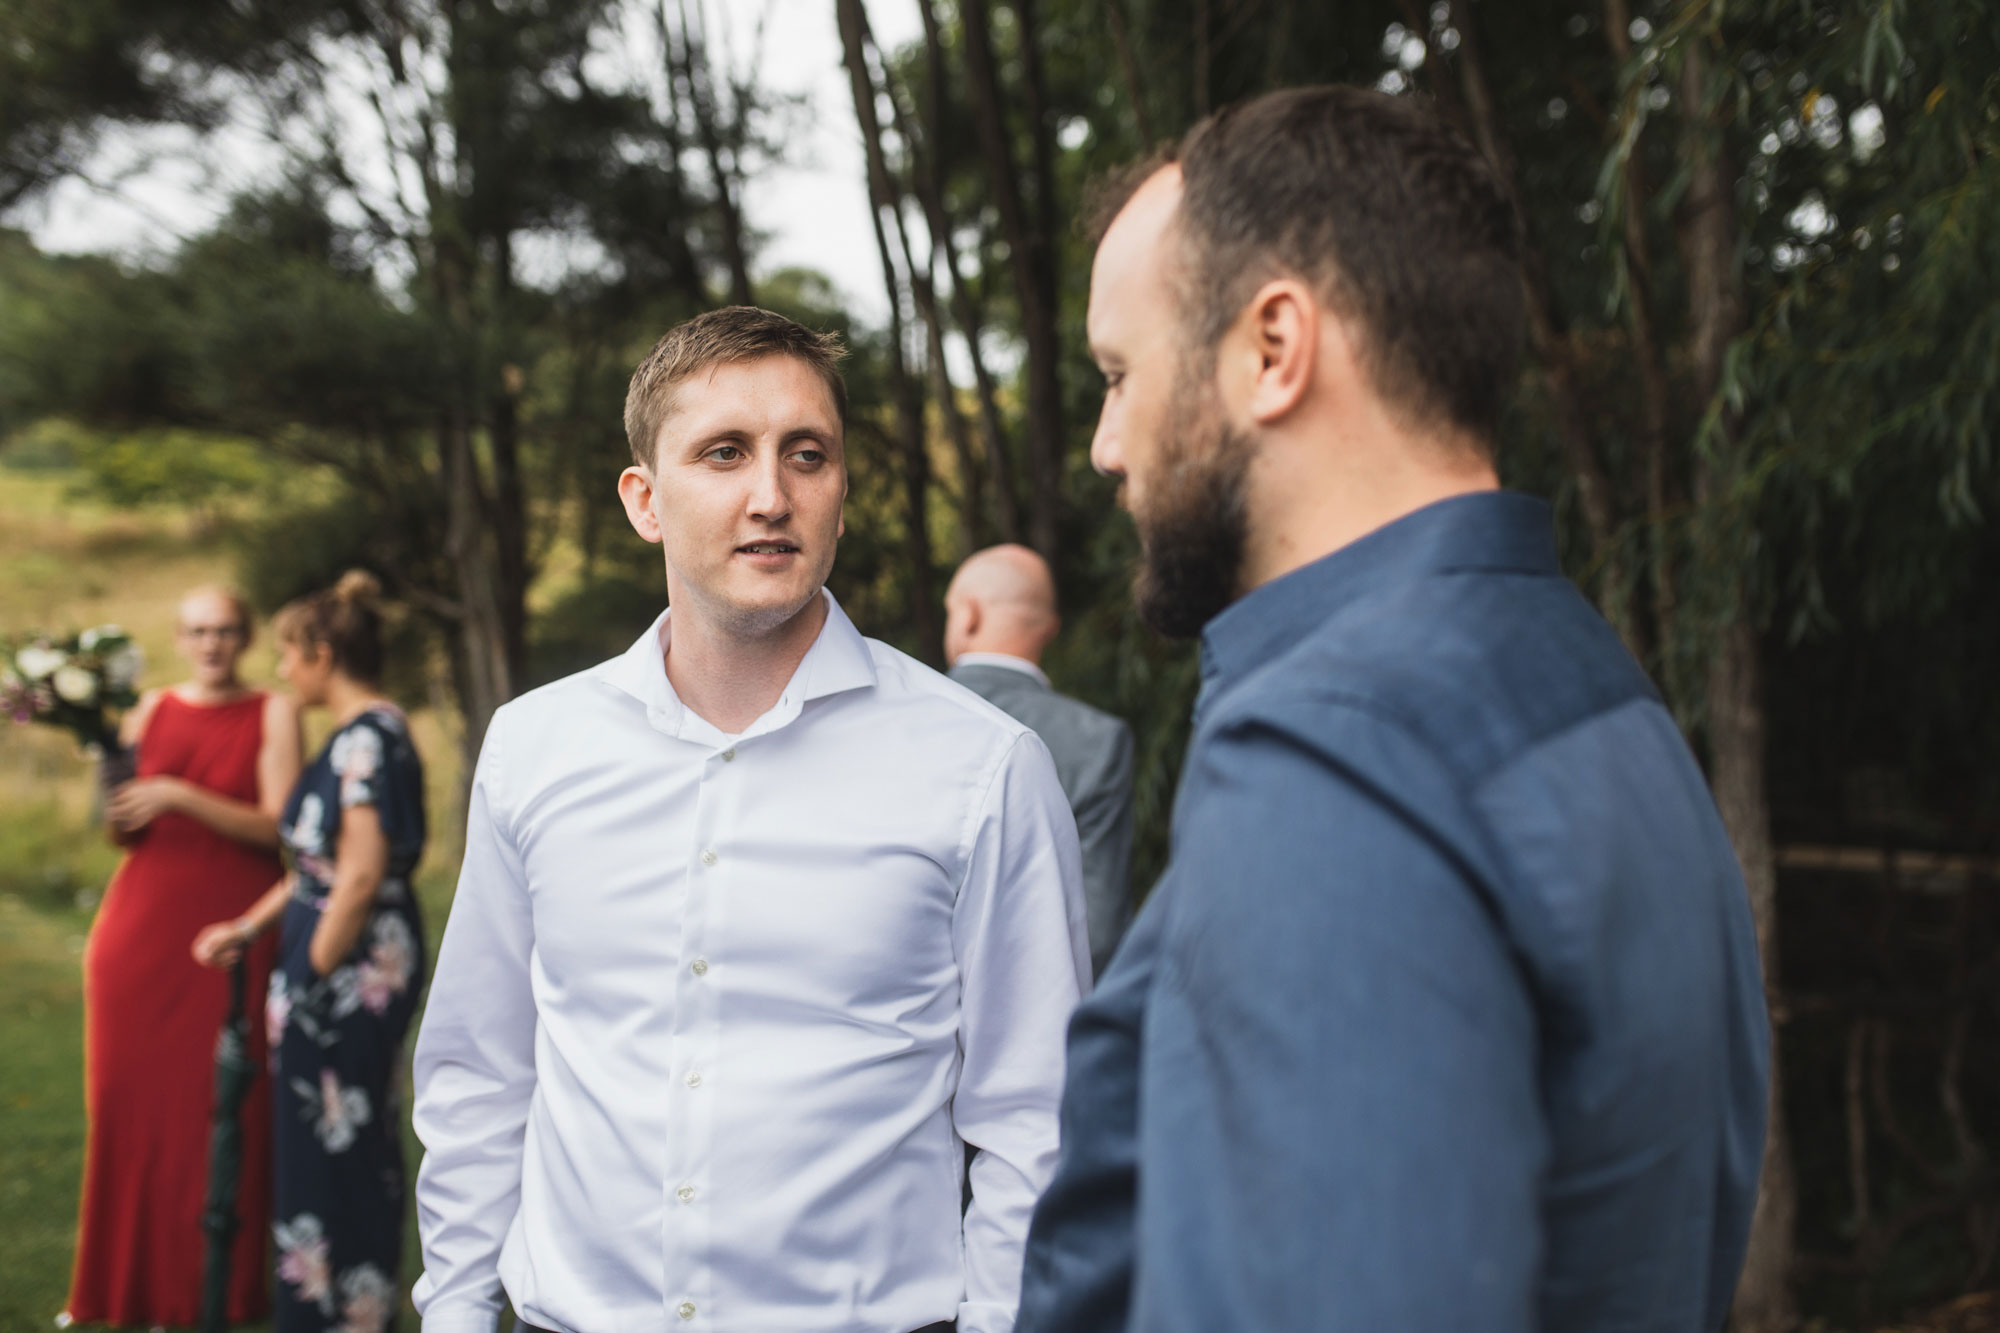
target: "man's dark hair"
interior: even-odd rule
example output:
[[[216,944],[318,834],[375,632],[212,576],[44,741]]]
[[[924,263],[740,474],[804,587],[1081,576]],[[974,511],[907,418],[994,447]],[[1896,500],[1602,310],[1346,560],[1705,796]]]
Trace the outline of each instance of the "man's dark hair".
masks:
[[[1359,88],[1327,86],[1277,91],[1218,112],[1194,126],[1173,154],[1183,172],[1184,192],[1177,220],[1186,257],[1187,329],[1197,351],[1210,352],[1262,283],[1287,274],[1308,281],[1359,333],[1361,362],[1385,401],[1415,422],[1454,427],[1490,446],[1518,362],[1523,319],[1517,226],[1507,197],[1480,155],[1422,103]]]

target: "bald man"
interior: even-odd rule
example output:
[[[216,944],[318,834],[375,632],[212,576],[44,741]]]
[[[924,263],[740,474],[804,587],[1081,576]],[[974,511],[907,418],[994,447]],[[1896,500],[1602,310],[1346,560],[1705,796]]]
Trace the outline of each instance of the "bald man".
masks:
[[[1094,972],[1102,972],[1131,917],[1129,866],[1133,824],[1133,737],[1121,719],[1054,691],[1039,662],[1060,628],[1053,578],[1043,557],[1021,545],[999,545],[975,553],[961,565],[947,592],[944,649],[951,676],[1036,732],[1053,754],[1062,787],[1075,816],[1081,845],[1089,941]]]

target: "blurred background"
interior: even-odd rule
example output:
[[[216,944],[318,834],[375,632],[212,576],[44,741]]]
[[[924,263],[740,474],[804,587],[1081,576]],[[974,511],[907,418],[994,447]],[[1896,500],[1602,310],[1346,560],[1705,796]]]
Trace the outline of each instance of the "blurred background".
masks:
[[[447,912],[466,766],[501,701],[626,647],[664,600],[657,553],[629,533],[615,500],[626,377],[669,324],[716,303],[755,301],[850,338],[852,501],[833,587],[864,631],[937,663],[944,582],[965,553],[999,539],[1028,541],[1055,561],[1067,627],[1048,664],[1058,686],[1129,718],[1139,736],[1139,885],[1157,875],[1196,666],[1192,648],[1151,637],[1128,609],[1134,535],[1085,456],[1101,387],[1081,336],[1090,251],[1077,223],[1093,180],[1227,103],[1282,84],[1344,80],[1433,101],[1490,158],[1526,223],[1531,349],[1499,451],[1506,482],[1555,502],[1567,564],[1658,681],[1706,767],[1746,869],[1770,978],[1782,1091],[1737,1327],[2000,1328],[2000,995],[2000,565],[1994,437],[2000,375],[2000,18],[1986,0],[1438,0],[291,0],[0,0],[0,633],[123,623],[149,651],[148,685],[177,680],[170,635],[179,591],[222,578],[268,609],[359,564],[379,573],[396,604],[393,692],[417,714],[439,830],[423,877],[434,923]],[[89,768],[63,737],[7,726],[0,755],[0,1328],[47,1328],[66,1287],[82,1141],[78,952],[115,854],[93,830]]]

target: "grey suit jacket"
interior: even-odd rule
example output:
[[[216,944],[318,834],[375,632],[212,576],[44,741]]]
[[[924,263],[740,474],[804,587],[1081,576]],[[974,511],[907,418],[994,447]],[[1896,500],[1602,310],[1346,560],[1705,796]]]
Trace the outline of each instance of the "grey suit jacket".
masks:
[[[1056,692],[1026,672],[987,664],[968,664],[951,669],[950,678],[974,691],[1037,733],[1051,752],[1062,787],[1075,816],[1081,847],[1088,934],[1094,971],[1102,972],[1132,916],[1129,865],[1133,834],[1133,735],[1122,719]]]

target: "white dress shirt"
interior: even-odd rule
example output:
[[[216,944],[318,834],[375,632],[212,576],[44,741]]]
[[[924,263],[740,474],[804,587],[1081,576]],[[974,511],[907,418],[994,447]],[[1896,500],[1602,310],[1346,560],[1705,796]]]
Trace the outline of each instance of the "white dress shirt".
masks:
[[[476,769],[463,867],[416,1049],[414,1120],[426,1150],[416,1189],[426,1271],[413,1292],[426,1333],[492,1333],[504,1291],[525,1320],[562,1333],[714,1328],[725,1333],[897,1333],[956,1317],[962,1333],[1007,1333],[1013,1327],[1029,1213],[1054,1168],[1065,1024],[1089,977],[1075,828],[1049,755],[1034,733],[939,674],[857,631],[828,593],[828,621],[776,704],[739,736],[726,736],[682,705],[665,675],[666,615],[621,657],[523,696],[495,714]],[[960,1216],[965,1143],[974,1146],[971,1207]]]

